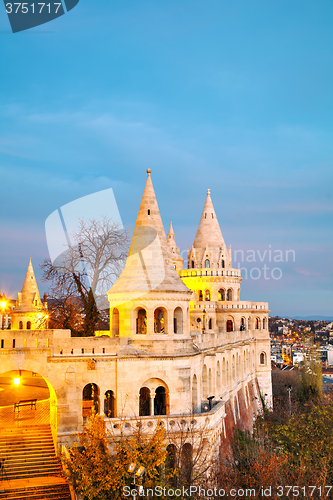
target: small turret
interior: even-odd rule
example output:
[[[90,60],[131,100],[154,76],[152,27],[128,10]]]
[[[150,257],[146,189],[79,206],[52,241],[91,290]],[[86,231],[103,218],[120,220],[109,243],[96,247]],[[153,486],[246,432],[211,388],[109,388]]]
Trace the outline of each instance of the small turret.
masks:
[[[172,220],[170,223],[170,228],[168,234],[168,238],[167,242],[169,246],[173,263],[176,270],[179,271],[183,269],[183,264],[184,260],[181,256],[179,247],[177,247],[175,240],[175,235],[172,224]]]
[[[16,304],[11,313],[12,321],[11,329],[47,329],[47,324],[48,316],[46,311],[47,307],[41,301],[39,292],[31,260],[30,258],[28,267],[22,289],[17,295]]]

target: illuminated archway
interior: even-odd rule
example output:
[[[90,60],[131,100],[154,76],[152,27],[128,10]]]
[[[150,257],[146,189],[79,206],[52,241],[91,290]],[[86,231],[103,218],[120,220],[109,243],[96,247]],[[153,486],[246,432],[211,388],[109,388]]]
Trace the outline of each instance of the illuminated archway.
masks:
[[[41,375],[35,372],[28,370],[12,370],[0,374],[0,428],[7,428],[8,426],[31,427],[50,424],[54,444],[56,447],[58,422],[57,417],[57,398],[55,390],[49,381]]]

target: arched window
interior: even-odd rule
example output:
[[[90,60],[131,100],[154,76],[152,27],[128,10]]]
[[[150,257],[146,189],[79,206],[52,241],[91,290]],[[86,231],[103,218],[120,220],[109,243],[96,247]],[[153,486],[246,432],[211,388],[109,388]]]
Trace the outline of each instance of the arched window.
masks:
[[[119,336],[119,312],[117,308],[113,308],[112,317],[112,333],[113,337]]]
[[[263,328],[265,331],[266,327],[266,319],[264,316],[263,321]]]
[[[210,301],[210,290],[205,290],[205,301]]]
[[[225,301],[225,291],[224,289],[220,289],[218,292],[218,300],[221,301]]]
[[[139,398],[139,416],[147,416],[151,415],[150,391],[148,387],[143,387],[140,389]]]
[[[203,295],[202,290],[199,290],[198,293],[198,299],[199,301],[203,301]]]
[[[183,333],[183,312],[181,307],[177,307],[174,311],[174,333]]]
[[[192,259],[191,263],[191,267],[194,268],[195,267],[195,263]]]
[[[208,325],[208,329],[211,330],[212,328],[212,318],[209,318]]]
[[[136,324],[136,333],[139,334],[146,334],[147,332],[147,315],[146,310],[141,308],[142,309],[139,309],[137,313]]]
[[[225,268],[225,262],[223,258],[221,262],[221,267],[224,268]]]
[[[173,444],[169,444],[166,449],[167,453],[167,459],[166,457],[165,467],[168,474],[170,474],[174,473],[177,465],[177,450],[175,445]],[[170,485],[174,487],[176,486],[176,476],[172,476],[170,479]]]
[[[112,418],[116,417],[115,416],[115,399],[113,390],[109,390],[105,392],[104,401],[104,413],[107,417]]]
[[[221,374],[220,363],[218,360],[217,364],[216,375],[216,387],[219,397],[221,390]]]
[[[82,416],[85,418],[90,417],[93,407],[96,414],[99,414],[99,387],[94,383],[88,383],[84,388],[82,394]]]
[[[26,325],[26,329],[29,330],[31,329],[31,321],[28,321]]]
[[[229,319],[230,320],[227,320],[226,324],[227,328],[227,332],[232,332],[233,330],[233,321]]]
[[[19,323],[19,329],[23,329],[23,323],[21,320]]]
[[[210,267],[210,263],[209,259],[206,259],[205,262],[205,268],[209,268]]]
[[[266,353],[264,352],[263,351],[260,355],[260,365],[266,365]]]
[[[198,392],[197,383],[197,379],[196,375],[193,375],[192,384],[192,408],[194,412],[197,408],[198,404]]]
[[[161,386],[160,386],[155,390],[154,407],[154,415],[166,415],[167,413],[167,396],[165,387]]]
[[[192,456],[193,452],[192,445],[188,443],[187,443],[182,446],[181,455],[181,462],[180,473],[181,481],[185,483],[186,484],[190,484],[191,482],[192,470]]]
[[[208,384],[207,369],[206,365],[203,366],[202,377],[202,391],[203,399],[207,399],[208,395]]]
[[[233,291],[232,289],[228,289],[227,292],[227,301],[232,301],[233,299]]]
[[[165,330],[165,313],[164,309],[160,308],[157,308],[154,312],[154,333],[160,334],[159,333],[163,334],[166,333]]]
[[[259,318],[255,318],[255,329],[259,329]]]
[[[245,322],[245,318],[243,317],[241,318],[240,331],[244,331],[246,329]]]
[[[208,388],[209,396],[211,396],[213,392],[212,381],[212,372],[211,368],[209,368],[208,377],[208,384],[209,390]]]

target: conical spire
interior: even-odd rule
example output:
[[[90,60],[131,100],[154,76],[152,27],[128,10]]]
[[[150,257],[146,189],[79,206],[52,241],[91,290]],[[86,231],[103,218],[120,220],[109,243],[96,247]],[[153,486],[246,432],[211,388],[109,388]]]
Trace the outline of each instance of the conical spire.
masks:
[[[183,268],[183,264],[184,260],[181,256],[179,247],[177,247],[175,239],[175,234],[173,229],[172,222],[170,222],[170,226],[168,234],[168,238],[167,242],[171,253],[171,257],[174,265],[175,266],[177,271],[179,271]]]
[[[205,203],[199,224],[193,245],[195,249],[196,248],[217,247],[225,244],[211,198],[210,189],[208,189]]]
[[[204,268],[205,267],[213,268],[226,267],[231,267],[231,249],[227,249],[223,238],[222,234],[210,195],[210,189],[208,189],[205,203],[192,248],[188,253],[188,267]]]
[[[34,272],[31,260],[30,258],[28,267],[24,282],[22,288],[20,296],[20,306],[29,306],[31,309],[33,302],[37,300],[38,304],[40,303],[40,299],[39,292]]]
[[[157,292],[191,293],[179,277],[177,272],[173,264],[157,202],[151,178],[151,170],[148,169],[146,182],[137,218],[128,256],[125,267],[120,277],[108,293],[110,302],[116,302],[134,299],[152,291]]]

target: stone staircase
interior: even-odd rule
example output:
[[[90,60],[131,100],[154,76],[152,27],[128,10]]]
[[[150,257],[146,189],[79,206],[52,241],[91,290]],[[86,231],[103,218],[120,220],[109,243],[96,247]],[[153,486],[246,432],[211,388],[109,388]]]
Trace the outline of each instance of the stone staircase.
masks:
[[[63,477],[61,465],[56,455],[53,442],[50,425],[43,424],[37,426],[22,428],[12,427],[0,432],[0,458],[5,460],[0,479],[0,499],[17,500],[30,499],[39,500],[43,499],[62,500],[71,500],[71,495],[68,485]]]

